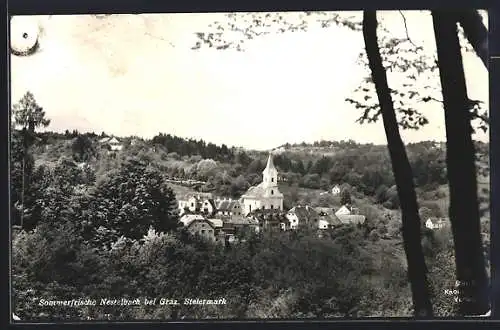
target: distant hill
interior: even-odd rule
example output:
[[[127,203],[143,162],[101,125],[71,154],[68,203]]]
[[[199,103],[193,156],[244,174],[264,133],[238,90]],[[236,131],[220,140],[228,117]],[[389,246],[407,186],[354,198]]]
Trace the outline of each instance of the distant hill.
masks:
[[[117,166],[126,157],[139,157],[149,160],[152,165],[160,169],[167,177],[196,180],[206,183],[201,185],[183,187],[237,198],[251,186],[261,182],[261,173],[265,165],[268,152],[262,151],[246,150],[242,148],[229,148],[225,145],[216,145],[202,140],[186,139],[168,134],[160,134],[148,140],[130,137],[116,137],[124,144],[124,149],[116,154],[109,154],[107,150],[101,147],[100,139],[111,136],[103,132],[102,134],[71,132],[67,131],[63,134],[50,132],[39,133],[37,142],[33,150],[36,163],[49,165],[57,161],[62,157],[71,157],[77,162],[87,162],[95,169],[97,176],[106,175],[107,171]],[[298,189],[299,195],[319,200],[321,192],[328,191],[335,185],[346,185],[355,194],[372,198],[375,202],[382,203],[392,200],[394,207],[398,207],[394,194],[394,181],[389,154],[386,145],[358,144],[353,141],[321,141],[310,144],[286,144],[273,150],[275,164],[278,169],[282,182],[286,182],[284,189],[292,192],[288,196],[290,202],[296,198],[294,189]],[[447,184],[446,167],[446,152],[444,144],[431,141],[425,141],[406,145],[408,155],[413,171],[417,188],[430,191]],[[487,186],[489,173],[489,144],[477,142],[476,147],[477,151],[478,181]],[[17,139],[14,131],[14,144]]]

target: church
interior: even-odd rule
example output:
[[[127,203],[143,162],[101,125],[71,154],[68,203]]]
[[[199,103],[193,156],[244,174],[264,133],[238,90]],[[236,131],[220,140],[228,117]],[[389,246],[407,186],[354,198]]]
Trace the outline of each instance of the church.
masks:
[[[266,167],[263,171],[263,181],[258,185],[249,188],[247,192],[241,198],[245,216],[258,209],[274,209],[283,210],[283,194],[279,191],[277,182],[278,178],[278,171],[274,165],[272,156],[270,153]]]

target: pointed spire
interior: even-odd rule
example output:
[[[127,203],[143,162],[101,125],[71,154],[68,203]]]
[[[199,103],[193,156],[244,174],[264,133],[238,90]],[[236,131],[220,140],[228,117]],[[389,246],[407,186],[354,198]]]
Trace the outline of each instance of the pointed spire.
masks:
[[[268,159],[266,167],[266,170],[272,169],[276,169],[274,165],[273,160],[272,153],[270,153]]]

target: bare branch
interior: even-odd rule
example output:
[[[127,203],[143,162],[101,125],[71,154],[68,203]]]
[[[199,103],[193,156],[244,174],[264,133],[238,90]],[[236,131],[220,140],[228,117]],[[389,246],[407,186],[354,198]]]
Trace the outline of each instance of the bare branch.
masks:
[[[408,31],[406,18],[402,11],[400,9],[399,11],[400,15],[402,16],[404,25],[407,38],[407,39],[414,47],[418,48],[418,46],[414,44],[412,40],[410,39]]]

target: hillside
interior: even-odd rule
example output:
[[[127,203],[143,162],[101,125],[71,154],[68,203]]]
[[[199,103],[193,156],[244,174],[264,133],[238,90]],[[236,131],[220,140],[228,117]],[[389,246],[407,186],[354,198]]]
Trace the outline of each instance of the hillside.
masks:
[[[147,318],[169,318],[176,313],[188,317],[268,317],[411,316],[411,295],[407,278],[407,264],[401,236],[401,216],[398,197],[386,148],[369,144],[361,145],[350,142],[333,142],[326,146],[302,145],[275,152],[274,161],[279,173],[279,189],[285,195],[284,208],[303,205],[339,208],[346,199],[367,219],[363,224],[338,226],[330,229],[321,236],[306,230],[238,234],[245,238],[233,248],[209,245],[178,230],[176,214],[177,200],[189,193],[210,192],[217,196],[238,198],[251,186],[260,183],[268,153],[212,145],[208,143],[164,135],[154,141],[129,137],[119,138],[119,146],[112,150],[105,134],[56,133],[40,134],[27,159],[27,169],[33,168],[29,191],[22,193],[22,147],[17,135],[13,136],[12,191],[17,212],[22,196],[24,216],[13,214],[38,230],[15,233],[13,245],[13,272],[17,275],[13,284],[18,302],[16,312],[24,319],[40,318],[48,309],[30,303],[34,294],[38,297],[63,295],[79,297],[83,291],[88,297],[105,296],[133,297],[146,294],[157,297],[176,297],[220,295],[232,300],[231,305],[202,309],[183,308],[179,310],[138,308],[131,311],[122,308],[90,309],[76,315],[75,309],[59,309],[48,314],[56,318],[81,317],[125,319],[132,317]],[[407,146],[413,168],[422,218],[447,216],[448,194],[444,151],[429,141]],[[422,243],[433,291],[440,292],[454,284],[453,242],[450,227],[434,231],[424,229]],[[479,174],[480,208],[485,209],[489,203],[487,154],[483,145],[478,151],[478,163],[485,171]],[[433,300],[438,316],[453,315],[453,302],[436,295]],[[489,214],[486,210],[482,215],[485,251],[488,257]],[[331,187],[340,186],[340,195],[332,196]],[[213,155],[224,150],[225,154]]]
[[[93,167],[99,177],[132,155],[136,155],[149,161],[151,165],[161,170],[166,177],[198,180],[206,183],[191,187],[174,187],[181,195],[191,191],[209,191],[219,195],[226,195],[237,198],[250,186],[262,181],[261,175],[267,156],[265,152],[246,151],[240,148],[229,149],[225,146],[219,146],[200,140],[188,140],[162,133],[149,141],[132,137],[122,138],[124,149],[116,155],[110,155],[108,151],[100,146],[99,141],[104,135],[89,134],[81,135],[77,131],[61,134],[47,132],[39,134],[39,139],[33,150],[36,165],[44,164],[51,167],[63,156],[79,162],[84,162]],[[275,150],[274,162],[280,173],[282,189],[285,195],[287,204],[294,202],[309,203],[325,205],[329,203],[338,204],[331,196],[320,193],[330,190],[334,185],[340,185],[345,189],[349,189],[355,198],[364,200],[368,203],[385,203],[386,208],[398,208],[394,194],[392,170],[386,147],[381,145],[357,144],[352,141],[331,142],[327,141],[320,141],[313,144],[285,145]],[[431,199],[438,204],[443,214],[447,213],[446,201],[448,197],[446,187],[445,149],[443,144],[428,141],[407,146],[415,177],[415,182],[420,196],[424,201]],[[482,209],[489,202],[488,144],[477,143],[477,158],[479,191]]]

